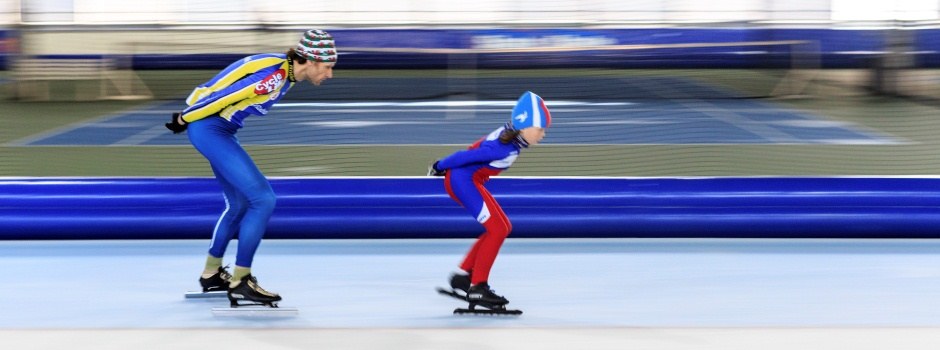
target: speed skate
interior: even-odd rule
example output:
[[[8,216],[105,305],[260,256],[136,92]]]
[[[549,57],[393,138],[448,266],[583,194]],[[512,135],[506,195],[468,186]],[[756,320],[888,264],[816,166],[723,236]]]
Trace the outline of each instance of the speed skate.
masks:
[[[453,289],[450,290],[438,287],[436,292],[460,300],[469,304],[467,308],[460,308],[454,309],[453,314],[458,315],[498,315],[517,316],[523,313],[521,310],[511,309],[506,309],[506,304],[490,303],[482,300],[476,301],[470,301],[466,294],[461,293]]]
[[[216,316],[277,317],[290,317],[297,316],[299,312],[298,308],[289,307],[283,308],[279,307],[278,302],[282,299],[278,296],[277,298],[255,298],[255,296],[246,296],[236,292],[229,292],[227,295],[230,303],[230,307],[217,307],[212,309],[212,313]]]
[[[267,305],[255,304],[245,304],[236,306],[211,308],[214,316],[227,317],[294,317],[299,315],[299,309],[292,307],[280,307],[276,304]]]
[[[239,283],[229,288],[227,292],[227,296],[230,303],[230,308],[212,308],[213,315],[220,316],[255,316],[278,317],[291,317],[299,314],[299,310],[295,308],[279,308],[278,303],[283,299],[276,293],[269,292],[260,287],[255,277],[249,274],[240,279]]]
[[[277,301],[272,301],[258,302],[251,300],[240,300],[228,298],[228,291],[211,291],[207,292],[193,291],[185,293],[185,299],[202,300],[210,301],[211,300],[228,299],[230,303],[230,307],[216,307],[211,310],[214,316],[255,317],[291,317],[299,315],[299,309],[291,307],[280,307]]]

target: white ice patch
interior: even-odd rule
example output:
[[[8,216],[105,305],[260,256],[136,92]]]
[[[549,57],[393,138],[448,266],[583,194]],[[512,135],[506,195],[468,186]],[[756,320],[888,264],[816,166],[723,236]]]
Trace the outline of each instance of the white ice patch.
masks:
[[[849,123],[838,121],[817,120],[803,119],[794,119],[792,120],[782,120],[770,122],[771,124],[785,126],[807,128],[842,128],[849,127],[852,125]]]
[[[299,311],[297,308],[287,307],[281,307],[273,308],[265,306],[241,306],[236,308],[228,307],[216,307],[211,309],[213,316],[226,317],[260,317],[264,318],[273,317],[295,317],[299,315]]]

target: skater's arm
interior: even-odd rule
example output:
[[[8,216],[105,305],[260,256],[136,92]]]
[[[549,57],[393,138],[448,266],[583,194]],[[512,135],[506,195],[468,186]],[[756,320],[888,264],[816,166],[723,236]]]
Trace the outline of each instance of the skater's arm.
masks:
[[[477,148],[461,151],[455,153],[438,161],[435,166],[435,170],[443,170],[455,168],[475,163],[484,163],[500,159],[506,158],[508,154],[507,150],[493,147],[480,147]]]
[[[255,86],[267,73],[258,73],[241,80],[226,88],[209,96],[184,110],[181,119],[188,123],[196,121],[212,115],[218,114],[228,107],[250,98],[257,96],[255,92]]]

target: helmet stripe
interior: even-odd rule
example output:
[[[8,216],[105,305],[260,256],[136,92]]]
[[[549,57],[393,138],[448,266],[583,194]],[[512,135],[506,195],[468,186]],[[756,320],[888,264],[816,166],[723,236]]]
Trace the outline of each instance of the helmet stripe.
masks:
[[[533,112],[532,119],[533,127],[542,127],[541,109],[539,107],[539,98],[535,94],[531,92],[527,92],[528,96],[531,101],[532,107],[530,110]]]
[[[551,124],[551,115],[548,109],[543,100],[539,100],[539,106],[541,110],[544,117],[545,122],[543,127],[548,128]]]

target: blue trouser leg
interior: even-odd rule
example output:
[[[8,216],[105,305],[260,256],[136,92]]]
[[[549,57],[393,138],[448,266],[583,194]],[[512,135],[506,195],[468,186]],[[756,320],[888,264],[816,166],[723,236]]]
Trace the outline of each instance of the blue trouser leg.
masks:
[[[213,167],[213,171],[223,189],[223,194],[226,206],[214,229],[210,247],[209,254],[215,257],[223,257],[229,242],[233,239],[238,232],[241,221],[248,208],[247,201],[223,176],[220,172]]]
[[[237,126],[219,117],[210,117],[190,124],[188,131],[189,137],[195,148],[207,158],[222,187],[228,204],[228,209],[220,218],[209,254],[224,253],[224,247],[237,231],[238,235],[238,250],[236,258],[236,266],[250,267],[255,253],[263,236],[269,219],[276,203],[276,197],[269,183],[239,143],[235,135]]]

